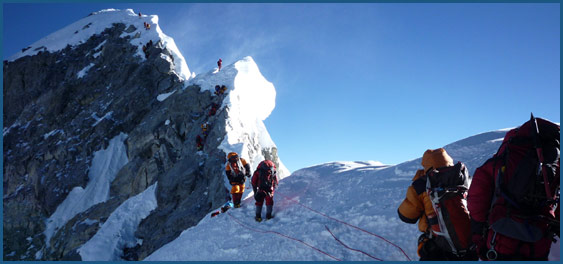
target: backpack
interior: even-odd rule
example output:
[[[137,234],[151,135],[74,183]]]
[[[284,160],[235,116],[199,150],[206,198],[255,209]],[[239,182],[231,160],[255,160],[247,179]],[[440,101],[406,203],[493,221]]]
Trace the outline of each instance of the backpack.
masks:
[[[259,182],[258,187],[259,189],[268,193],[272,192],[277,186],[278,181],[277,180],[277,174],[275,165],[272,161],[268,160],[264,160],[266,161],[261,162],[258,167],[259,175]]]
[[[531,120],[525,123],[510,134],[509,138],[504,140],[497,153],[492,159],[495,163],[493,171],[496,175],[493,199],[489,213],[489,226],[495,232],[520,241],[535,243],[548,235],[547,231],[550,225],[559,225],[559,221],[555,219],[553,212],[555,205],[559,203],[559,161],[560,157],[559,126],[543,119],[537,119],[532,116]]]
[[[245,178],[246,170],[241,161],[241,159],[238,159],[236,163],[236,167],[233,167],[229,161],[227,164],[231,170],[231,171],[233,175],[231,181],[237,183],[243,183],[245,182]]]
[[[436,215],[435,217],[428,216],[428,222],[432,230],[430,236],[435,235],[436,237],[435,241],[443,249],[450,249],[450,252],[457,256],[462,257],[468,252],[471,244],[471,234],[469,213],[464,202],[468,185],[468,171],[463,163],[459,162],[453,166],[442,167],[437,169],[430,169],[426,174],[426,188],[428,196],[431,200],[432,206]]]

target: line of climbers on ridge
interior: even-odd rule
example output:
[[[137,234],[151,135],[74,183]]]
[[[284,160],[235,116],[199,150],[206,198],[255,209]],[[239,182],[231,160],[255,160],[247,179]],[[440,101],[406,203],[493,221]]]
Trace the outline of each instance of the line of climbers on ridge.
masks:
[[[252,175],[251,183],[254,194],[256,210],[255,220],[259,222],[262,221],[262,208],[265,200],[266,206],[266,219],[270,219],[274,217],[273,211],[274,199],[273,201],[274,191],[278,185],[277,169],[274,163],[269,160],[261,161]],[[225,174],[231,185],[230,193],[232,197],[228,197],[233,203],[229,202],[218,211],[211,214],[212,217],[227,210],[231,207],[237,208],[241,208],[241,201],[245,188],[245,183],[246,179],[251,177],[251,169],[249,164],[245,159],[240,157],[236,152],[230,152],[227,156],[227,163],[225,167]],[[201,126],[203,137],[197,134],[196,141],[198,151],[203,150],[204,142],[209,133],[210,125],[206,120]],[[214,93],[220,102],[227,89],[226,85],[216,85]],[[216,102],[212,102],[208,115],[210,117],[216,114],[220,104]],[[219,72],[222,66],[222,59],[217,60],[218,70]]]
[[[153,42],[154,41],[150,40],[149,41],[146,45],[142,45],[142,50],[145,55],[145,58],[148,58],[149,55],[148,50],[153,44]],[[150,23],[143,21],[143,26],[146,30],[150,30],[151,26]],[[142,18],[142,15],[140,11],[139,13],[139,18],[143,19]]]
[[[147,30],[149,30],[151,26],[150,25],[149,23],[145,22],[144,23],[144,28]],[[139,14],[139,18],[142,18],[142,15],[140,11]]]
[[[208,118],[215,115],[220,106],[219,102],[223,99],[222,95],[226,92],[227,88],[225,85],[217,85],[216,84],[214,94],[218,96],[217,97],[218,102],[213,102],[209,105],[204,108],[210,107],[210,109],[207,114]],[[202,135],[198,134],[196,137],[196,145],[197,151],[199,151],[203,150],[204,144],[210,131],[211,125],[209,121],[205,121],[205,122],[201,124]]]
[[[470,188],[468,170],[461,161],[455,164],[444,148],[425,151],[421,164],[423,169],[417,171],[412,183],[408,188],[405,199],[398,208],[398,215],[402,221],[412,224],[418,222],[419,230],[424,233],[418,239],[418,254],[421,260],[523,260],[544,261],[548,259],[552,242],[560,235],[559,224],[560,126],[544,119],[532,117],[528,121],[507,133],[496,154],[475,171]]]

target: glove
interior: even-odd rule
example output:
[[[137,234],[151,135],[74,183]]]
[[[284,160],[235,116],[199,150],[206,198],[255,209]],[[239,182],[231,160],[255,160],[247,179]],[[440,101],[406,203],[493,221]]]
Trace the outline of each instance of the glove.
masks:
[[[472,241],[474,245],[476,251],[480,259],[484,261],[488,260],[488,258],[486,256],[487,251],[488,251],[486,243],[486,239],[481,234],[473,233],[472,236]]]

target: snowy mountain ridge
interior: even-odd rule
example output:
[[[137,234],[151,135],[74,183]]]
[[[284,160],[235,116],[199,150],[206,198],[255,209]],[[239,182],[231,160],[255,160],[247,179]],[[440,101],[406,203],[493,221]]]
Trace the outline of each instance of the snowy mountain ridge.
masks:
[[[36,42],[4,63],[4,165],[4,260],[118,260],[123,257],[133,260],[141,259],[179,235],[180,231],[195,224],[210,211],[225,202],[230,186],[224,173],[227,152],[235,151],[248,160],[254,169],[264,159],[274,160],[282,179],[290,174],[277,155],[277,149],[263,122],[275,108],[275,87],[263,77],[251,56],[218,70],[214,69],[199,76],[190,73],[184,59],[171,39],[160,31],[157,16],[137,15],[132,9],[122,10],[109,9],[96,12]],[[213,94],[215,84],[228,86],[226,94]],[[202,136],[202,149],[196,148],[196,136]],[[221,105],[215,113],[210,110],[212,103]],[[210,126],[206,134],[200,127],[205,123]],[[150,29],[140,27],[148,22]],[[247,189],[246,198],[253,191]]]
[[[8,61],[13,61],[25,56],[31,56],[41,52],[56,52],[62,50],[68,46],[75,47],[86,42],[93,35],[99,34],[106,29],[111,27],[116,23],[122,23],[126,25],[127,29],[121,37],[130,36],[130,43],[137,47],[137,56],[143,60],[145,56],[141,47],[151,40],[155,43],[161,40],[164,47],[170,50],[172,56],[171,61],[174,61],[175,71],[183,80],[187,80],[192,76],[184,58],[178,49],[173,39],[163,33],[158,24],[158,15],[138,15],[131,9],[120,10],[118,9],[106,9],[92,13],[86,17],[71,24],[39,40],[10,57]],[[147,22],[151,27],[151,30],[146,30],[139,25],[143,22]],[[103,43],[94,50],[95,52],[102,48]]]

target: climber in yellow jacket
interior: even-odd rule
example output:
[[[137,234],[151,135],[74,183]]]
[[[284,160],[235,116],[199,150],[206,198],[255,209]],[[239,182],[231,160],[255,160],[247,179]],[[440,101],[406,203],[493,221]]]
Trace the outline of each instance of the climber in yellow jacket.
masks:
[[[245,184],[246,177],[250,177],[250,166],[245,159],[239,157],[239,155],[235,152],[230,152],[228,155],[228,161],[225,169],[227,177],[232,187],[231,191],[233,203],[235,208],[240,208],[241,199],[245,188]]]

